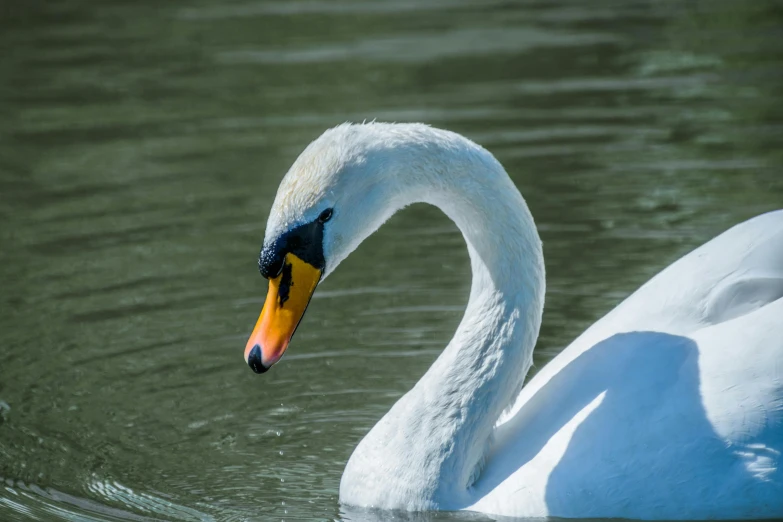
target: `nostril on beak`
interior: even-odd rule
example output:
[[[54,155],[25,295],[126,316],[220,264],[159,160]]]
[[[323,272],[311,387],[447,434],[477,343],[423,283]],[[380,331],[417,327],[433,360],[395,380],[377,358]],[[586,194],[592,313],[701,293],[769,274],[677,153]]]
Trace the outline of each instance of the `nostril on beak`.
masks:
[[[250,367],[255,373],[260,374],[266,372],[269,368],[265,367],[262,362],[262,356],[260,346],[256,344],[252,349],[249,354],[247,361]]]

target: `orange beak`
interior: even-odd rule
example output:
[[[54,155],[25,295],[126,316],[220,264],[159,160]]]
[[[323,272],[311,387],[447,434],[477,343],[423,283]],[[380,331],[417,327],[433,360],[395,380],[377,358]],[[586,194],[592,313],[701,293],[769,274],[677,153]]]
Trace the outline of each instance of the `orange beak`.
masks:
[[[281,273],[276,277],[269,280],[268,293],[259,318],[245,348],[244,356],[246,361],[256,373],[262,373],[266,371],[282,357],[297,327],[303,316],[322,274],[322,270],[314,267],[293,254],[287,253]]]

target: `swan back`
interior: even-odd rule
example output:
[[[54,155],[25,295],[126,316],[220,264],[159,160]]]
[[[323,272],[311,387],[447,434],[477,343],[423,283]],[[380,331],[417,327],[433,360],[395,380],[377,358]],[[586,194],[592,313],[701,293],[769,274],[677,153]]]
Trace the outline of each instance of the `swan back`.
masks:
[[[474,509],[514,515],[607,516],[626,518],[744,518],[750,513],[783,513],[783,280],[783,211],[774,211],[739,224],[667,267],[576,339],[525,386],[512,409],[498,422],[495,447]]]
[[[741,316],[783,297],[783,211],[774,211],[756,217],[733,227],[669,266],[645,284],[613,311],[584,334],[593,335],[592,330],[599,330],[609,323],[616,329],[626,324],[639,328],[660,330],[675,334],[685,334]]]

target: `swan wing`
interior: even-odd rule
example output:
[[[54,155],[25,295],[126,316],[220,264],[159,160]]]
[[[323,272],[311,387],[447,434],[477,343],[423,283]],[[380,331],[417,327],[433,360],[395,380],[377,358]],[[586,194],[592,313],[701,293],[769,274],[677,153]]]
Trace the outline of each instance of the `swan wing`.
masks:
[[[580,336],[529,382],[510,411],[498,423],[494,445],[480,480],[475,485],[476,510],[516,516],[599,516],[658,518],[744,517],[753,512],[783,514],[783,445],[783,211],[775,211],[739,224],[666,268]]]
[[[783,210],[776,210],[756,217],[735,226],[673,263],[651,279],[609,313],[591,326],[549,363],[526,385],[515,403],[500,420],[500,426],[513,416],[525,402],[566,365],[580,354],[617,333],[637,331],[653,331],[679,335],[687,335],[758,309],[783,297]],[[740,347],[720,346],[713,349],[734,353]],[[783,336],[783,319],[776,326]]]

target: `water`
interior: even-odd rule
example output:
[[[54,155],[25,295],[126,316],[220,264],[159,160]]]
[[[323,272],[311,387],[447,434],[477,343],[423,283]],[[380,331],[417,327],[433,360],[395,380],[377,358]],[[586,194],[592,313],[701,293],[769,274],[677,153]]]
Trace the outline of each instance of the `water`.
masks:
[[[783,11],[777,1],[645,2],[425,0],[396,2],[307,0],[278,2],[194,0],[9,2],[0,7],[0,289],[0,520],[365,520],[369,515],[340,508],[336,497],[343,466],[358,440],[423,373],[455,329],[468,295],[469,269],[464,243],[454,225],[433,208],[416,205],[393,218],[320,287],[284,361],[260,378],[242,360],[243,346],[260,309],[266,286],[255,267],[264,225],[279,180],[302,148],[326,128],[346,120],[423,121],[463,133],[494,151],[525,195],[544,240],[548,277],[546,313],[535,362],[539,368],[590,324],[665,265],[736,222],[783,205]]]

